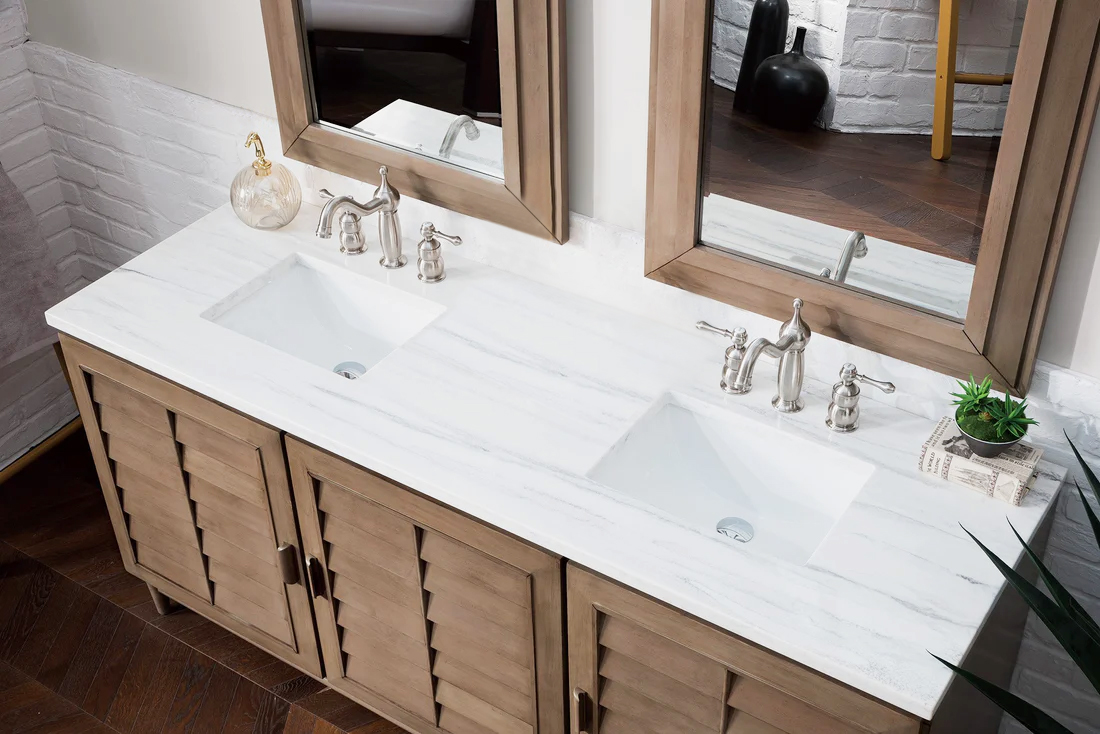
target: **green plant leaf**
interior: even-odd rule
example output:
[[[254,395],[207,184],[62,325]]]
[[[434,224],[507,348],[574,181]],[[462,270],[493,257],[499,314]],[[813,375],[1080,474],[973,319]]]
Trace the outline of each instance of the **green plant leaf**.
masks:
[[[1100,480],[1086,462],[1072,441],[1064,431],[1067,439],[1090,485],[1094,497],[1100,502]]]
[[[1010,527],[1023,547],[1027,555],[1038,570],[1039,575],[1056,603],[1064,610],[1096,641],[1100,644],[1100,628],[1088,613],[1048,569],[1016,530],[1014,526],[1009,522]]]
[[[1088,679],[1096,691],[1100,693],[1100,644],[1061,607],[999,558],[964,527],[964,531],[977,543],[1006,579],[1010,585],[1020,593],[1029,606],[1044,623]]]
[[[940,662],[951,669],[1004,711],[1014,718],[1034,734],[1073,734],[1073,732],[1035,706],[1016,696],[1012,693],[950,663],[936,655],[932,654]]]
[[[1075,479],[1074,483],[1089,520],[1095,538],[1100,548],[1100,521],[1092,509],[1084,493]]]

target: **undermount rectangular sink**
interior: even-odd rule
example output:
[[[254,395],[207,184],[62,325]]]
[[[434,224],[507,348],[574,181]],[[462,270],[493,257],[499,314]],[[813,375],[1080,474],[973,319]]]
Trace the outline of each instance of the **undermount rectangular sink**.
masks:
[[[445,307],[319,260],[296,253],[201,314],[203,318],[345,377],[358,377],[424,328],[444,312]]]
[[[870,464],[751,419],[740,419],[723,409],[678,395],[667,394],[654,405],[587,474],[591,479],[659,509],[707,536],[727,539],[732,546],[770,555],[801,566],[807,562],[875,470]]]

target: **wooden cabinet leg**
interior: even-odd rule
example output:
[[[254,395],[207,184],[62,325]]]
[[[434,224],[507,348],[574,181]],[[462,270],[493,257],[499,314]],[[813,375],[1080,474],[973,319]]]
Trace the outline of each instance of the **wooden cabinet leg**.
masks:
[[[167,615],[177,610],[180,607],[174,602],[150,584],[147,584],[149,590],[156,610],[162,616]]]

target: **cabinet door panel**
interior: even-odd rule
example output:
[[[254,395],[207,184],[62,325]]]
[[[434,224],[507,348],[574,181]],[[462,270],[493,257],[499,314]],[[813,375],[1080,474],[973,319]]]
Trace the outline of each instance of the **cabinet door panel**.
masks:
[[[718,734],[918,734],[921,721],[613,582],[568,563],[567,567],[570,683],[580,718],[587,720],[590,734],[648,734],[711,732]]]
[[[330,685],[414,731],[459,734],[559,734],[564,727],[560,559],[484,526],[372,474],[288,437],[287,448],[306,552],[324,566],[325,573],[316,577],[315,604]]]
[[[278,561],[280,545],[297,555],[299,542],[279,433],[75,340],[62,336],[63,350],[126,569],[165,594],[306,671],[320,676],[321,671],[308,594],[302,582],[285,583]]]
[[[429,654],[423,620],[417,549],[417,529],[410,521],[338,484],[308,481],[304,490],[297,481],[295,485],[306,552],[327,570],[323,582],[325,589],[314,588],[314,602],[328,678],[333,687],[355,696],[379,696],[425,723],[434,723],[435,716]],[[368,593],[388,601],[388,606],[367,604]],[[385,541],[364,528],[387,528]]]

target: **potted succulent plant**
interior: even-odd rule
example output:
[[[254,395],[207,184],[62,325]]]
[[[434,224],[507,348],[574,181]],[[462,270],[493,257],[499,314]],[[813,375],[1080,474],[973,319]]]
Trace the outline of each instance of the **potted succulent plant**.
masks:
[[[963,393],[951,393],[956,399],[952,404],[957,406],[955,417],[956,423],[971,450],[979,456],[987,458],[995,457],[1021,440],[1027,433],[1028,427],[1038,423],[1026,415],[1026,400],[1016,402],[1006,393],[1003,399],[991,395],[992,380],[988,375],[978,384],[972,374],[968,382],[959,381]]]

